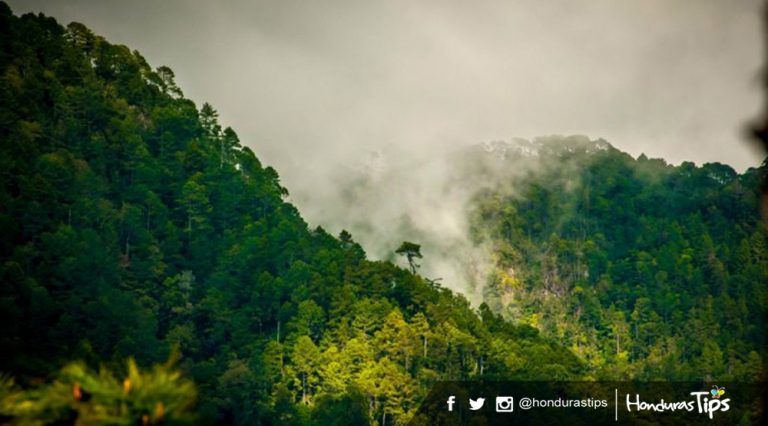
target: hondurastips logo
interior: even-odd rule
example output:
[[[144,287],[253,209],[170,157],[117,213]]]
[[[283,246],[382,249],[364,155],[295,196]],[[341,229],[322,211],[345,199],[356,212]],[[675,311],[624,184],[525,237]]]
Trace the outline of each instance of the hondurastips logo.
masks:
[[[711,391],[701,391],[689,393],[696,399],[690,400],[667,402],[663,399],[656,402],[650,402],[642,400],[639,394],[635,394],[634,398],[628,394],[626,396],[626,404],[628,412],[637,411],[672,412],[677,411],[697,412],[702,414],[706,414],[711,420],[716,412],[720,411],[725,412],[730,409],[730,398],[722,398],[725,393],[725,389],[714,386]]]

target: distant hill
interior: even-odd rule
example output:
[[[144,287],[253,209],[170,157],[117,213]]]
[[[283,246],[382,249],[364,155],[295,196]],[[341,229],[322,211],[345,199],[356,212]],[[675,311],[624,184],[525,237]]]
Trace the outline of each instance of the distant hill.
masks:
[[[767,165],[739,174],[727,165],[714,163],[697,166],[689,162],[676,166],[641,155],[637,160],[601,140],[592,141],[583,137],[548,137],[529,141],[495,142],[477,147],[468,173],[495,179],[497,183],[478,192],[472,202],[472,237],[476,245],[489,247],[494,265],[483,291],[483,301],[510,320],[530,324],[576,353],[598,377],[631,377],[645,379],[710,380],[757,380],[765,363],[766,284],[768,280],[768,235],[759,213],[759,183]]]

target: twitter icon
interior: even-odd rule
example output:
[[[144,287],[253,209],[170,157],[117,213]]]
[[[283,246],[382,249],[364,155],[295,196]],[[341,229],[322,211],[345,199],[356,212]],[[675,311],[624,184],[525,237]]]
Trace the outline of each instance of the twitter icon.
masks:
[[[483,398],[478,398],[474,401],[472,398],[469,399],[470,409],[474,411],[479,410],[483,407],[485,399]]]

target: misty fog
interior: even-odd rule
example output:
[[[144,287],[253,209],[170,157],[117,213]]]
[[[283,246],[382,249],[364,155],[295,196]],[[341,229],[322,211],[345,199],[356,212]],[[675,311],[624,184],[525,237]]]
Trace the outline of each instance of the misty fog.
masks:
[[[184,94],[199,104],[207,100],[218,110],[223,124],[232,126],[264,162],[275,167],[305,219],[334,233],[347,228],[373,258],[390,258],[401,240],[423,244],[423,274],[478,300],[472,284],[481,281],[486,254],[467,239],[467,202],[474,192],[520,170],[537,166],[530,160],[487,181],[474,181],[459,173],[458,160],[467,147],[489,141],[554,134],[583,134],[592,139],[601,138],[635,156],[643,153],[672,163],[721,161],[741,171],[762,161],[757,149],[744,140],[743,128],[760,109],[758,73],[761,61],[760,1],[685,0],[599,1],[362,2],[345,0],[317,3],[293,1],[236,1],[224,3],[197,1],[134,2],[11,0],[10,5],[19,12],[41,11],[64,22],[79,21],[111,40],[137,48],[153,66],[170,65]]]

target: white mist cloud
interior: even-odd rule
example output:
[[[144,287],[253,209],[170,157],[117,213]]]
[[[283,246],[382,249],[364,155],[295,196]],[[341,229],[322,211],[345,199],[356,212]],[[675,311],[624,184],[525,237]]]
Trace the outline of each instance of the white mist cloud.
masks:
[[[763,59],[759,0],[730,2],[715,0],[588,0],[374,1],[340,0],[317,2],[286,0],[210,2],[206,1],[10,0],[15,12],[41,11],[63,21],[81,21],[110,40],[138,49],[153,65],[170,65],[186,95],[199,103],[209,101],[265,163],[275,166],[307,221],[336,231],[346,227],[375,257],[388,257],[401,240],[421,236],[425,254],[423,273],[459,281],[465,268],[455,265],[455,259],[478,256],[465,238],[467,187],[451,180],[455,165],[443,154],[477,142],[551,134],[583,134],[607,139],[618,148],[638,156],[641,152],[670,161],[725,162],[740,170],[760,164],[762,158],[741,135],[745,124],[760,108],[758,72]],[[357,190],[349,188],[372,151],[383,153],[384,166]]]

